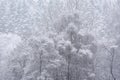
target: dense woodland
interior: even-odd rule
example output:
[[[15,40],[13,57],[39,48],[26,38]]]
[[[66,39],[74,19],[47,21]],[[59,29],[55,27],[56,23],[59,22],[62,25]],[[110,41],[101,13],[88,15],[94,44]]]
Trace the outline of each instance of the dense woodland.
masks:
[[[0,0],[0,80],[120,80],[120,11],[120,0]]]

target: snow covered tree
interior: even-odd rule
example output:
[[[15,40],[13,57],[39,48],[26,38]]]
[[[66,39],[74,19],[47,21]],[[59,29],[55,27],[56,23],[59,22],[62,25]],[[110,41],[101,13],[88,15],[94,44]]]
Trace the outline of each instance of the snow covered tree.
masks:
[[[60,30],[56,38],[58,50],[60,55],[62,55],[65,60],[66,60],[66,70],[64,72],[66,75],[66,79],[69,80],[76,80],[80,79],[93,80],[95,76],[94,69],[94,54],[95,54],[97,50],[97,46],[94,43],[94,37],[89,34],[87,34],[83,35],[79,33],[80,29],[80,26],[74,25],[76,24],[72,18],[73,21],[67,22],[67,21],[63,23],[64,27],[62,31]],[[59,26],[55,26],[58,27],[58,28],[55,28],[59,30],[59,27]],[[77,73],[80,76],[76,76]],[[70,16],[68,17],[70,17],[74,15],[74,14]],[[63,24],[60,21],[61,25]],[[77,13],[76,15],[78,15]],[[65,24],[67,25],[64,25]]]

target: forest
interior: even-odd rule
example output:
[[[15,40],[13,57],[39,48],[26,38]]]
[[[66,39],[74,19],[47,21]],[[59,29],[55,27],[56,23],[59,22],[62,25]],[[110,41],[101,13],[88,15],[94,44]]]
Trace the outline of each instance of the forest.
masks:
[[[119,80],[120,78],[120,21],[120,0],[0,0],[0,80]]]

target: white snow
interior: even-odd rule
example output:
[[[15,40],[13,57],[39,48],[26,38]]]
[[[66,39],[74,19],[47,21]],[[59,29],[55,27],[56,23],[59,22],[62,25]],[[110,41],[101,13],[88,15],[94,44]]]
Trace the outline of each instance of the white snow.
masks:
[[[1,50],[0,54],[6,56],[7,55],[12,51],[13,51],[16,46],[21,42],[21,38],[17,35],[9,33],[10,34],[0,34],[0,52]]]

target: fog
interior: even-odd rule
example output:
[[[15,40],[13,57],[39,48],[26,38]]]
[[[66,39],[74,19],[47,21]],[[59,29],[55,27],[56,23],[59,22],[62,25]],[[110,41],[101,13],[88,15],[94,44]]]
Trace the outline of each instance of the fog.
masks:
[[[120,0],[0,0],[0,80],[119,80],[120,78],[120,20]]]

